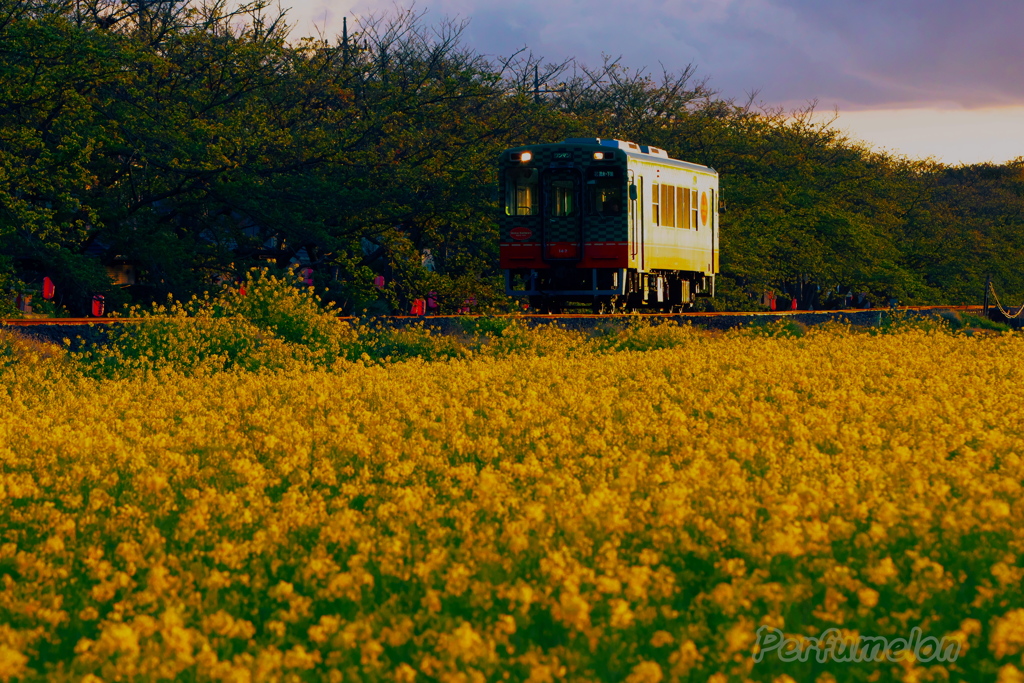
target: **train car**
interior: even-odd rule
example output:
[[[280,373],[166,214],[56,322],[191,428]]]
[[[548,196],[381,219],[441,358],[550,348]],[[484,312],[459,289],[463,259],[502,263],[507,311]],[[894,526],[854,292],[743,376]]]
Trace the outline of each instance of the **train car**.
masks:
[[[505,275],[506,294],[529,298],[532,310],[559,312],[570,302],[588,303],[600,311],[643,309],[680,310],[693,305],[697,296],[712,296],[719,266],[718,231],[718,173],[710,167],[670,158],[664,150],[625,141],[594,138],[570,138],[562,143],[521,146],[503,152],[499,161],[500,193],[500,265]]]

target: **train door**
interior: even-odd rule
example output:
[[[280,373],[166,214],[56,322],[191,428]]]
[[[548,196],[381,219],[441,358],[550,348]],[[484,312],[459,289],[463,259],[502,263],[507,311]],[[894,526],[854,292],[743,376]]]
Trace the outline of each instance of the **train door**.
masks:
[[[711,201],[711,205],[710,209],[711,213],[711,259],[710,270],[713,274],[718,271],[717,264],[717,255],[719,232],[718,197],[718,193],[714,187],[710,191]]]
[[[628,180],[629,184],[628,193],[629,200],[628,209],[629,231],[628,237],[629,245],[629,257],[631,261],[637,257],[637,248],[638,194],[637,179],[634,173],[633,169],[628,169]]]
[[[544,171],[542,175],[543,229],[543,258],[547,260],[559,260],[576,261],[582,259],[582,241],[583,215],[581,197],[582,185],[582,176],[579,170],[570,168],[555,168]]]
[[[644,176],[639,176],[637,195],[638,194],[637,210],[634,215],[635,234],[634,238],[635,252],[639,272],[644,272],[645,268],[645,197]]]

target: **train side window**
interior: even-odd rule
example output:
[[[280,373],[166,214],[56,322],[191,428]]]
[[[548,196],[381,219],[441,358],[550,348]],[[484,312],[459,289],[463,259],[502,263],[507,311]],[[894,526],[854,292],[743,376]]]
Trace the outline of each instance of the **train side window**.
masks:
[[[690,206],[691,210],[690,226],[696,230],[698,227],[698,194],[696,189],[692,189],[690,192]]]
[[[523,168],[515,168],[509,170],[507,174],[506,193],[506,215],[530,216],[539,214],[538,197],[538,182],[539,174],[537,169]]]
[[[662,184],[661,187],[661,204],[662,224],[667,227],[676,227],[675,195],[676,197],[675,186]]]
[[[688,193],[683,188],[679,187],[676,190],[676,223],[677,227],[683,228],[687,227],[686,219],[688,215],[687,206],[684,197],[688,197]]]
[[[659,184],[652,184],[652,217],[654,225],[660,225],[660,207],[659,205],[660,199]]]

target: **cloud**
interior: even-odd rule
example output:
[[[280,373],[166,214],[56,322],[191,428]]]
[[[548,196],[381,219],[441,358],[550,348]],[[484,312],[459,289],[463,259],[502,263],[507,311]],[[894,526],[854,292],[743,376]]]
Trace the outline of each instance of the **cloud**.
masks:
[[[984,0],[968,2],[945,0],[708,0],[519,0],[510,3],[490,0],[420,0],[415,8],[428,11],[426,22],[453,15],[471,19],[464,37],[469,45],[487,54],[506,56],[524,46],[553,62],[574,56],[587,65],[599,64],[603,54],[621,58],[624,64],[660,72],[662,66],[673,72],[693,63],[724,96],[742,98],[746,92],[757,90],[764,102],[791,106],[817,99],[823,107],[840,106],[843,110],[925,106],[970,108],[1024,103],[1024,42],[1017,36],[1024,23],[1024,3]],[[322,23],[326,12],[329,16],[328,34],[340,32],[341,17],[391,11],[397,6],[389,0],[293,0],[292,16],[302,34],[312,18]]]
[[[1021,156],[1024,150],[1015,143],[1024,124],[1024,105],[970,110],[917,108],[902,110],[841,112],[834,125],[856,139],[866,140],[877,149],[886,149],[911,157],[921,158],[930,157],[947,164],[1002,163]]]
[[[777,85],[791,93],[798,88],[816,91],[814,96],[854,106],[958,105],[964,107],[1003,105],[1024,102],[1024,82],[1020,77],[1024,46],[1016,34],[1024,20],[1024,5],[986,0],[970,3],[929,0],[903,0],[896,2],[869,0],[859,3],[790,0],[787,4],[804,17],[809,31],[827,37],[827,43],[813,51],[803,51],[803,59],[787,84]],[[813,73],[834,79],[833,83],[809,81],[806,76]]]

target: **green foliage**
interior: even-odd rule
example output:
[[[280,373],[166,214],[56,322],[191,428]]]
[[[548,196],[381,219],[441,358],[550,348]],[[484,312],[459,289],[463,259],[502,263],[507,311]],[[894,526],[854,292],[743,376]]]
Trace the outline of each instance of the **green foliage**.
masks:
[[[345,43],[310,38],[289,42],[287,25],[266,0],[230,5],[222,0],[141,2],[0,1],[0,259],[9,259],[15,279],[34,283],[49,275],[57,284],[60,306],[81,315],[98,292],[110,307],[171,295],[182,302],[220,280],[272,262],[279,273],[298,263],[312,267],[319,292],[347,313],[400,311],[434,291],[442,312],[455,312],[472,298],[479,312],[513,313],[497,272],[493,160],[507,146],[582,136],[621,138],[662,147],[675,157],[710,165],[722,175],[722,266],[717,299],[702,306],[755,311],[765,290],[797,297],[802,307],[820,308],[830,292],[864,292],[874,301],[961,303],[979,300],[989,273],[1004,298],[1024,298],[1024,278],[1018,266],[1024,247],[1024,158],[1002,166],[987,164],[954,168],[877,153],[847,138],[812,107],[789,113],[721,99],[691,65],[658,79],[610,60],[598,67],[545,63],[531,54],[496,63],[460,43],[465,23],[424,24],[420,13],[402,11],[365,18]],[[135,265],[141,282],[127,291],[110,284],[103,267],[124,260]],[[563,84],[543,97],[532,93],[536,73],[543,84]],[[378,273],[388,280],[383,292],[370,284]]]
[[[964,313],[960,315],[961,329],[971,329],[986,330],[1002,332],[1009,332],[1011,328],[1006,323],[996,322],[985,317],[969,313]]]
[[[741,312],[766,311],[767,309],[761,302],[761,296],[764,290],[773,288],[760,288],[749,284],[745,287],[739,283],[735,277],[719,276],[716,280],[716,289],[714,297],[702,297],[697,299],[695,307],[697,311],[722,311]]]
[[[962,331],[984,330],[988,331],[1007,332],[1011,330],[1010,326],[1005,323],[995,321],[983,316],[964,311],[950,311],[940,314],[940,318],[946,322],[952,330]]]
[[[872,326],[867,329],[872,335],[889,334],[898,334],[912,330],[924,332],[949,332],[952,328],[948,319],[943,316],[920,315],[910,311],[889,311],[878,313],[878,324]]]
[[[24,291],[25,287],[16,277],[10,260],[2,255],[0,255],[0,318],[10,318],[19,317],[20,313],[15,306],[16,297],[18,292]]]
[[[624,326],[620,324],[609,324],[603,329],[599,329],[594,338],[592,345],[595,350],[614,352],[625,351],[646,351],[676,348],[700,343],[704,331],[687,324],[679,325],[672,321],[661,323],[653,323],[636,315]]]
[[[758,337],[801,338],[809,331],[807,326],[795,321],[784,318],[764,318],[757,319],[747,327],[738,328],[736,333]]]
[[[520,327],[523,323],[514,316],[476,316],[472,317],[463,317],[458,320],[460,326],[465,334],[476,336],[494,336],[503,334],[507,329]]]

